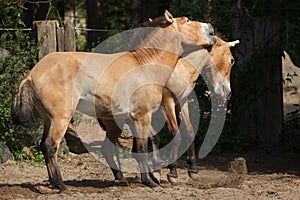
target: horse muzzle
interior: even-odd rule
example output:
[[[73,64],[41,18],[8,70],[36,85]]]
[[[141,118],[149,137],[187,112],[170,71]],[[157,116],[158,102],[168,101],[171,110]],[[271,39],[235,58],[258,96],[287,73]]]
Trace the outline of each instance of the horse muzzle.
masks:
[[[218,98],[225,100],[229,100],[231,96],[231,92],[230,83],[227,81],[222,82],[224,83],[219,82],[217,86],[215,87],[214,92]]]
[[[210,45],[212,45],[216,43],[217,39],[217,37],[215,35],[213,26],[209,23],[201,23],[202,27],[203,30],[207,38],[207,41],[208,39]]]

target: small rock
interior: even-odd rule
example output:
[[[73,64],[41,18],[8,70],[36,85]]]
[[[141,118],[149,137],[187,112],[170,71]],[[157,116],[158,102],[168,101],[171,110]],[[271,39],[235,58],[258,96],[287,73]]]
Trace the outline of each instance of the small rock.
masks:
[[[5,144],[0,142],[0,163],[5,163],[9,160],[11,159],[12,161],[13,157],[13,154],[11,153],[9,149]]]
[[[229,171],[234,172],[238,174],[246,174],[248,173],[247,168],[246,159],[242,157],[238,157],[236,158],[232,161],[230,163]]]

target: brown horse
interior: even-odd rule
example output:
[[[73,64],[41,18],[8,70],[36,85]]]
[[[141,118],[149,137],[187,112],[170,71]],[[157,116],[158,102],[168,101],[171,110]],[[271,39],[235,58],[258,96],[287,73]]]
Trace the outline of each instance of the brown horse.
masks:
[[[171,13],[165,12],[166,25],[162,28],[154,28],[145,40],[145,47],[130,51],[110,54],[75,52],[58,52],[49,54],[39,61],[20,85],[18,94],[13,102],[12,116],[16,122],[23,123],[29,122],[32,118],[34,109],[38,111],[44,122],[44,130],[41,145],[47,168],[50,183],[61,191],[65,188],[57,161],[57,153],[60,142],[76,109],[84,113],[92,115],[101,120],[108,130],[107,137],[102,147],[102,152],[112,169],[116,179],[122,179],[122,173],[117,168],[111,155],[113,147],[110,142],[115,143],[121,132],[117,125],[127,118],[131,119],[135,129],[135,139],[133,151],[138,153],[136,158],[141,171],[141,178],[143,183],[152,187],[157,186],[148,173],[147,140],[151,123],[151,115],[161,103],[163,90],[180,56],[185,51],[184,46],[195,45],[210,46],[216,42],[211,25],[190,20],[185,17],[173,18]]]
[[[216,42],[209,50],[205,49],[191,49],[192,52],[186,52],[185,56],[179,59],[174,70],[163,91],[162,105],[164,109],[168,128],[173,137],[171,150],[169,160],[169,165],[170,173],[167,175],[170,182],[175,184],[178,177],[176,167],[176,161],[178,157],[178,150],[181,140],[177,119],[181,121],[186,132],[185,136],[187,141],[188,149],[187,153],[188,173],[191,178],[195,179],[197,172],[194,142],[195,133],[189,115],[188,98],[195,86],[196,81],[203,70],[208,87],[219,97],[225,99],[231,94],[230,81],[230,76],[231,68],[234,63],[234,58],[230,49],[240,42],[239,41],[227,42],[218,37]],[[153,167],[155,172],[153,174],[156,181],[159,182],[160,176],[157,172],[160,171],[161,163],[158,152],[159,152],[159,137],[151,126],[151,137],[153,149]],[[143,26],[148,27],[157,26],[164,27],[164,19],[158,18],[144,23]]]
[[[200,74],[204,72],[206,81],[209,89],[213,91],[215,95],[223,99],[227,99],[231,92],[230,83],[230,75],[231,69],[234,63],[234,58],[230,49],[240,42],[239,41],[227,42],[218,37],[216,42],[209,50],[205,49],[202,49],[187,53],[186,55],[179,59],[174,70],[163,91],[162,104],[166,119],[168,129],[173,137],[170,154],[168,162],[170,171],[167,175],[169,182],[176,185],[178,176],[176,168],[176,161],[178,158],[178,151],[181,140],[179,129],[178,120],[180,120],[182,125],[185,130],[185,136],[188,147],[187,156],[187,162],[189,166],[188,171],[189,176],[193,179],[195,179],[198,172],[196,165],[196,160],[194,142],[195,133],[189,115],[188,98],[195,86],[195,84]],[[160,174],[158,173],[162,167],[159,152],[159,139],[154,129],[151,126],[151,138],[153,149],[153,175],[156,181],[160,182]],[[152,26],[154,21],[151,21]]]
[[[186,134],[185,134],[189,147],[187,153],[187,161],[189,166],[188,171],[190,176],[193,180],[198,171],[196,167],[196,159],[194,146],[194,142],[195,133],[189,115],[188,98],[195,86],[196,81],[203,70],[205,70],[208,87],[217,95],[222,98],[226,99],[231,92],[230,83],[230,74],[232,66],[234,63],[234,58],[230,50],[234,46],[239,43],[239,41],[227,42],[218,37],[216,42],[209,51],[202,49],[189,54],[178,61],[174,71],[171,76],[164,89],[162,104],[164,108],[168,129],[175,140],[171,149],[170,160],[172,162],[176,161],[178,157],[178,149],[181,142],[181,136],[176,137],[179,133],[179,128],[177,120],[181,119]],[[175,162],[168,166],[170,170],[168,178],[171,183],[177,183],[176,178],[178,178]],[[154,152],[158,152],[158,142],[157,135],[153,133],[152,143]],[[154,157],[154,165],[159,165],[159,156],[157,153]]]

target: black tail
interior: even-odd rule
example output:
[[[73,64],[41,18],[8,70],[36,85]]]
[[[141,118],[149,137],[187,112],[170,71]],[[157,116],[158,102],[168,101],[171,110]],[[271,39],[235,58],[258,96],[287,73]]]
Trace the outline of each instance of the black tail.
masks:
[[[32,86],[32,82],[30,77],[29,77],[22,81],[22,82],[19,88],[19,92],[18,92],[17,96],[13,97],[12,102],[11,114],[12,118],[15,123],[20,124],[27,125],[35,122],[35,114],[34,101],[36,97],[35,91],[34,90]]]

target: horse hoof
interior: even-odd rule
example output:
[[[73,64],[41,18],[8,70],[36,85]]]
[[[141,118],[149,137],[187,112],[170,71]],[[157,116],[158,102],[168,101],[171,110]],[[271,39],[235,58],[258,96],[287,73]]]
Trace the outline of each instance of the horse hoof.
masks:
[[[58,191],[58,193],[62,193],[66,190],[67,190],[66,186],[63,184],[52,184],[52,190],[53,190],[57,189]]]
[[[149,186],[152,188],[155,188],[160,186],[154,182],[152,184],[151,182]]]
[[[116,171],[113,170],[113,173],[115,177],[116,180],[123,181],[125,179],[126,180],[124,177],[122,172],[118,170],[114,170]]]
[[[58,191],[59,194],[65,192],[66,190],[66,188],[62,188],[64,189],[59,189],[59,193]]]
[[[199,177],[197,172],[194,172],[188,171],[188,174],[191,179],[194,180],[198,179],[198,177]]]
[[[159,185],[153,181],[146,181],[148,182],[143,182],[143,184],[152,188],[158,187]]]
[[[178,183],[178,177],[170,176],[172,175],[167,174],[167,178],[171,185],[177,185]]]
[[[155,171],[150,174],[152,179],[158,184],[160,184],[161,176],[159,172]]]
[[[60,194],[61,193],[62,193],[68,189],[63,185],[64,186],[59,186],[55,185],[57,186],[52,186],[51,190],[52,188],[53,192]]]
[[[129,184],[126,178],[124,177],[120,180],[116,180],[116,184],[117,183],[123,186],[129,186]]]

